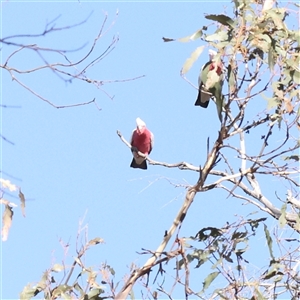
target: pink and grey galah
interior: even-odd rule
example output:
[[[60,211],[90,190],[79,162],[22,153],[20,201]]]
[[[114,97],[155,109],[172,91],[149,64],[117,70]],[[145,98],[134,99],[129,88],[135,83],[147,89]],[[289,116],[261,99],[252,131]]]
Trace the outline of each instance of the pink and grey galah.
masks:
[[[144,121],[143,122],[140,118],[136,118],[136,127],[133,131],[132,133],[131,142],[130,142],[132,147],[131,149],[133,156],[133,158],[130,167],[134,168],[147,169],[147,164],[145,158],[138,155],[137,151],[141,152],[146,155],[150,154],[152,150],[154,141],[154,136],[152,132],[146,128],[146,125]]]
[[[219,56],[218,58],[217,52],[213,50],[209,50],[209,61],[202,66],[198,80],[199,88],[198,96],[195,105],[200,107],[207,108],[210,98],[214,97],[216,101],[218,116],[222,123],[222,112],[224,97],[222,94],[222,88],[224,80],[224,66]]]

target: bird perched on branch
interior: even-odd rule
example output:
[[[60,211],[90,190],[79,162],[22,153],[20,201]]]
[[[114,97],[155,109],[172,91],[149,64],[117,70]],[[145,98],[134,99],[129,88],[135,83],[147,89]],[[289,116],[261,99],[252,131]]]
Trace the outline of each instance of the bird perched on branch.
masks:
[[[136,122],[137,127],[133,131],[131,139],[131,149],[133,156],[133,158],[130,167],[134,168],[147,169],[147,164],[145,158],[146,157],[139,156],[137,152],[141,152],[147,156],[152,150],[154,141],[154,137],[153,133],[146,128],[146,125],[144,121],[137,117]]]
[[[223,104],[223,100],[224,96],[222,94],[222,88],[224,80],[224,67],[222,62],[220,58],[216,58],[218,52],[212,51],[214,50],[209,50],[209,56],[210,60],[202,66],[200,74],[198,79],[199,89],[198,95],[197,99],[195,103],[196,106],[200,106],[204,108],[207,108],[209,101],[211,97],[215,97],[216,100],[217,110],[220,121],[222,121],[222,115],[221,115]]]

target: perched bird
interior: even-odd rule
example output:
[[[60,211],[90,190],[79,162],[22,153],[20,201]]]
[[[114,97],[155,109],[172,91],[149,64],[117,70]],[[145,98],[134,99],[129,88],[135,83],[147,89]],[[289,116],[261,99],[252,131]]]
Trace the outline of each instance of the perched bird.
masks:
[[[209,50],[209,56],[210,60],[202,67],[198,80],[199,88],[198,95],[197,99],[195,103],[196,106],[200,106],[204,108],[207,108],[209,101],[211,97],[215,97],[216,100],[217,110],[220,121],[222,121],[222,115],[221,115],[223,104],[223,100],[224,96],[222,94],[222,88],[224,80],[224,73],[223,69],[224,69],[223,65],[220,59],[216,62],[216,57],[217,53],[213,50]]]
[[[136,122],[137,127],[133,131],[131,139],[131,144],[132,148],[131,149],[133,156],[133,158],[130,167],[134,168],[147,169],[147,164],[145,158],[138,155],[137,151],[141,152],[146,155],[150,154],[152,150],[154,141],[154,137],[153,133],[146,128],[146,125],[144,121],[137,117]]]

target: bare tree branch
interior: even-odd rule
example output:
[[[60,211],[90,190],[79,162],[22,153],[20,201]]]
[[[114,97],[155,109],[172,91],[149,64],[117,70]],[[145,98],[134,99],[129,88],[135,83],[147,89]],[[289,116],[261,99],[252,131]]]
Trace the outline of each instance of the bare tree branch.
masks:
[[[50,48],[46,48],[36,44],[23,44],[14,42],[15,39],[22,38],[27,38],[29,39],[43,37],[55,32],[60,32],[72,29],[83,24],[88,21],[90,15],[83,21],[73,25],[61,27],[57,27],[51,24],[56,20],[47,23],[44,32],[37,34],[28,34],[14,35],[2,38],[0,41],[3,45],[19,47],[10,53],[0,68],[8,71],[12,79],[35,96],[55,108],[66,108],[87,105],[94,103],[96,107],[100,110],[99,106],[95,98],[91,101],[82,101],[76,104],[63,104],[59,105],[54,103],[50,100],[43,96],[32,87],[25,84],[17,75],[36,73],[43,70],[48,70],[65,82],[70,82],[73,80],[80,80],[92,84],[98,89],[111,99],[113,98],[102,88],[105,84],[125,82],[135,80],[144,77],[144,75],[136,76],[131,78],[112,80],[102,80],[91,78],[87,75],[88,70],[100,62],[115,49],[119,39],[118,36],[113,36],[112,41],[102,53],[92,58],[99,40],[111,30],[115,23],[118,15],[117,10],[115,18],[108,26],[107,23],[108,16],[105,12],[104,19],[97,35],[88,51],[74,62],[68,57],[68,53],[77,51],[84,49],[85,45],[79,47],[71,50]],[[33,52],[42,60],[43,64],[37,67],[29,68],[22,70],[11,65],[11,59],[15,56],[26,51],[24,50]],[[49,62],[45,55],[49,53],[57,55],[61,61],[59,62]]]

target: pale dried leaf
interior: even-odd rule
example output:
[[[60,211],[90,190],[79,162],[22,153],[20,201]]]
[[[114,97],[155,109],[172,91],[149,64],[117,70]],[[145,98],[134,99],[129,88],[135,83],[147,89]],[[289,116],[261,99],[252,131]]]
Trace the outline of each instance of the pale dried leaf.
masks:
[[[204,48],[204,46],[201,46],[197,48],[196,49],[191,55],[185,62],[182,68],[182,74],[184,74],[188,72],[194,63],[198,58],[202,52]]]
[[[24,287],[24,288],[20,294],[20,300],[29,300],[33,298],[35,296],[36,288],[34,288],[30,285],[32,284],[28,284],[28,285]]]
[[[286,111],[289,113],[293,112],[294,107],[289,99],[285,98],[284,100],[285,106]]]
[[[202,35],[202,29],[198,30],[196,32],[189,36],[177,39],[180,42],[185,42],[183,43],[193,41],[201,37]]]
[[[95,271],[93,271],[89,273],[89,276],[87,280],[89,284],[93,286],[94,285],[96,281],[95,281],[97,276],[97,272]]]
[[[0,178],[0,181],[2,188],[6,189],[4,188],[6,188],[10,190],[12,192],[17,190],[17,186],[13,184],[8,180],[6,180],[2,178]]]
[[[56,272],[60,272],[64,270],[64,266],[63,266],[59,264],[54,264],[51,270],[51,271]]]
[[[272,8],[275,2],[275,0],[265,0],[264,5],[262,11],[262,12],[267,11]]]
[[[40,292],[46,289],[49,276],[49,271],[45,271],[43,274],[43,275],[41,279],[36,286],[36,289]]]
[[[12,207],[17,207],[18,205],[14,203],[4,199],[0,199],[0,203],[11,206]]]
[[[3,224],[1,235],[2,235],[2,241],[6,241],[8,237],[9,230],[11,226],[12,222],[13,212],[12,208],[8,205],[5,205],[5,210],[3,214],[2,220]]]
[[[73,257],[76,262],[80,267],[84,268],[83,264],[82,263],[79,258],[75,257]]]
[[[9,201],[4,199],[0,199],[0,203],[7,205],[10,203]]]
[[[104,240],[101,238],[97,238],[99,237],[95,238],[89,241],[88,245],[91,246],[96,245],[100,243],[104,243]]]

